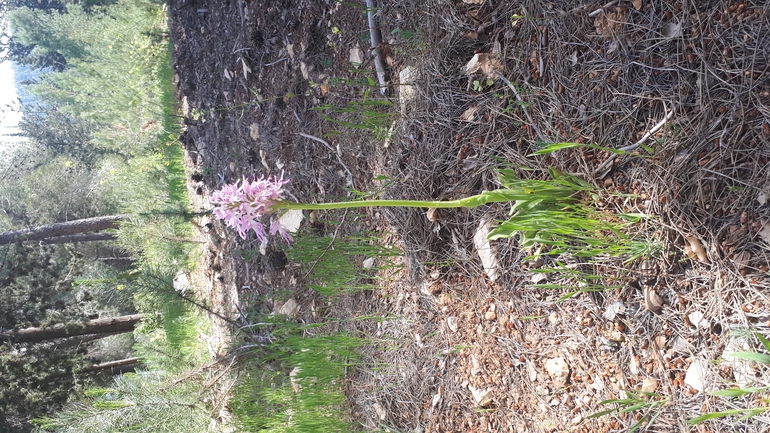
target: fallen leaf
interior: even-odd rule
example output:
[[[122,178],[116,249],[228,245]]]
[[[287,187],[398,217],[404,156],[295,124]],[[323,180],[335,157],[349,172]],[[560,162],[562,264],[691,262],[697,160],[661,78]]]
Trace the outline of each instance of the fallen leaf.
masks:
[[[471,106],[461,114],[460,119],[464,121],[470,121],[474,119],[475,115],[478,110],[478,106]]]
[[[435,394],[432,399],[431,406],[432,410],[433,409],[440,403],[442,397],[441,394]]]
[[[664,27],[662,31],[663,36],[668,39],[676,38],[682,36],[682,24],[680,23],[669,22]]]
[[[427,219],[431,222],[437,222],[438,208],[430,208],[426,213],[426,215]]]
[[[748,360],[733,356],[737,352],[751,351],[748,341],[735,335],[725,346],[722,356],[725,365],[730,366],[734,378],[739,387],[744,387],[748,386],[753,382],[756,372],[752,367],[752,362]]]
[[[474,236],[474,244],[482,263],[484,269],[491,282],[495,282],[499,276],[499,265],[497,256],[492,249],[488,238],[493,224],[492,220],[484,218],[480,224]]]
[[[476,53],[473,57],[465,66],[465,70],[466,74],[470,75],[480,71],[483,73],[486,78],[491,79],[495,78],[495,71],[499,71],[503,68],[501,62],[494,56],[487,53]]]
[[[698,259],[695,253],[693,252],[691,247],[689,243],[687,243],[684,248],[684,252],[685,256],[692,260]]]
[[[526,365],[529,378],[530,382],[535,382],[537,379],[537,369],[534,364],[533,362],[528,360]]]
[[[698,239],[694,236],[685,236],[689,243],[692,251],[697,257],[699,261],[703,262],[707,264],[710,263],[706,252]],[[770,231],[768,234],[770,235]]]
[[[661,309],[663,305],[663,300],[651,287],[645,286],[643,289],[643,304],[645,308],[654,313],[655,313]]]
[[[447,324],[449,328],[452,332],[457,332],[458,328],[459,320],[456,316],[451,316],[447,318]]]
[[[603,313],[602,317],[609,321],[614,321],[617,315],[622,314],[625,310],[625,304],[621,301],[615,301],[606,308],[604,313]]]
[[[640,10],[642,5],[642,1],[640,0],[632,0],[632,4],[636,10]]]
[[[225,68],[223,73],[225,78],[229,79],[227,80],[232,80],[232,76],[231,72],[227,69]]]
[[[364,55],[363,50],[357,46],[350,49],[349,54],[349,62],[355,67],[360,67],[364,62]]]
[[[697,328],[706,329],[710,329],[710,323],[704,318],[704,314],[699,311],[694,311],[687,316],[691,324]]]
[[[656,379],[650,378],[645,378],[642,383],[641,389],[639,389],[643,392],[647,392],[652,393],[656,390],[658,385],[658,381]]]
[[[329,86],[328,86],[324,84],[320,84],[319,87],[321,94],[322,97],[326,95],[327,94],[329,90]]]

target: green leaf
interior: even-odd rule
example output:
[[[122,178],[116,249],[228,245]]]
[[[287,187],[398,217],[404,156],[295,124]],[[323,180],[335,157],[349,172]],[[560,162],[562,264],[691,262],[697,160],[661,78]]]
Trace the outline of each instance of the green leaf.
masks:
[[[640,142],[639,146],[646,151],[651,154],[654,154],[654,150],[652,147],[645,145],[641,143]]]
[[[755,352],[735,352],[737,353],[726,354],[725,357],[731,357],[753,361],[755,361],[764,364],[770,365],[770,355],[763,354]]]
[[[767,351],[770,351],[770,341],[761,334],[762,333],[756,332],[755,334],[757,337],[761,342]]]
[[[737,415],[745,413],[749,409],[733,409],[720,412],[712,413],[705,414],[689,420],[686,422],[691,425],[696,425],[705,421],[713,419],[720,418],[733,415]]]
[[[710,395],[732,398],[739,397],[748,394],[763,392],[770,389],[770,387],[748,387],[746,388],[732,388],[724,390],[711,392]]]
[[[586,417],[586,419],[591,419],[598,418],[602,416],[616,412],[619,409],[608,409],[610,410],[606,410],[595,413]],[[603,405],[604,402],[599,403]]]

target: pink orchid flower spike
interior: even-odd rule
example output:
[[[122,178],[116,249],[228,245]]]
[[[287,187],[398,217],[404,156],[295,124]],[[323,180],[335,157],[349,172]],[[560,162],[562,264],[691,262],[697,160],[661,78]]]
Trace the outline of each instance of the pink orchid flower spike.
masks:
[[[212,211],[217,218],[223,220],[228,227],[234,228],[243,239],[247,238],[249,232],[253,231],[262,244],[267,244],[267,234],[261,220],[263,216],[271,214],[278,210],[282,201],[282,187],[290,181],[283,179],[283,172],[280,177],[262,177],[250,180],[245,176],[238,182],[225,186],[212,194],[210,201],[215,206]],[[276,219],[272,221],[269,231],[271,235],[278,233],[288,242],[292,239]]]

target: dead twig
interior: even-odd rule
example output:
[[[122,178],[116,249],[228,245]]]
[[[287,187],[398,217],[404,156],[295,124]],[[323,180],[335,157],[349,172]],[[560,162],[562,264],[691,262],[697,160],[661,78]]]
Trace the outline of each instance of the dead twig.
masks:
[[[609,7],[614,5],[619,2],[616,0],[614,0],[595,10],[588,14],[589,17],[593,17],[600,14],[602,11]]]
[[[318,137],[312,135],[299,132],[298,134],[303,137],[316,141],[325,145],[336,157],[338,161],[348,175],[351,188],[355,188],[353,175],[352,173],[342,160],[338,152],[326,141]]]
[[[655,125],[639,140],[633,144],[617,149],[624,152],[629,152],[636,149],[650,137],[659,131],[672,117],[674,113],[673,106],[671,110],[666,114],[662,120]],[[594,170],[594,174],[604,173],[604,172],[613,162],[617,157],[619,155],[614,153]],[[666,111],[664,103],[664,113]]]
[[[382,38],[380,30],[375,18],[376,11],[373,0],[366,0],[367,11],[371,45],[374,63],[378,80],[380,85],[380,93],[385,96],[387,92],[387,87],[384,62],[382,56]]]
[[[321,254],[314,262],[314,263],[305,275],[303,280],[307,280],[310,275],[320,261],[325,255],[328,251],[333,245],[337,237],[339,230],[342,226],[345,221],[347,214],[349,209],[346,209],[342,217],[340,222],[334,232],[331,240],[328,245]]]

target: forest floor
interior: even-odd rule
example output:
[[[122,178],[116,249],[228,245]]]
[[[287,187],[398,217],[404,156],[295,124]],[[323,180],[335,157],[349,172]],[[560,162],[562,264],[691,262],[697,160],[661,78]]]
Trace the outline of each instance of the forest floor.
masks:
[[[346,330],[368,338],[363,367],[351,372],[347,389],[352,417],[367,431],[434,432],[588,432],[627,431],[645,410],[589,419],[603,400],[625,397],[624,390],[653,392],[647,403],[665,402],[648,432],[769,431],[768,414],[738,421],[734,416],[690,427],[685,421],[703,413],[766,405],[766,393],[733,401],[707,394],[731,386],[770,386],[768,367],[723,356],[758,347],[747,331],[770,332],[770,206],[770,17],[765,2],[717,0],[577,2],[573,1],[393,0],[379,10],[392,117],[376,118],[369,102],[378,94],[364,3],[326,0],[172,0],[170,6],[176,86],[187,129],[182,138],[191,175],[188,185],[198,207],[204,207],[211,192],[244,176],[285,175],[292,198],[311,203],[351,198],[348,191],[382,191],[383,197],[446,200],[498,188],[497,169],[509,164],[521,177],[548,178],[548,167],[573,174],[599,188],[598,210],[604,214],[641,213],[652,217],[635,226],[632,235],[660,248],[650,260],[597,259],[594,263],[575,261],[568,266],[599,277],[609,289],[561,299],[571,289],[549,290],[531,286],[537,281],[582,288],[573,281],[535,273],[514,239],[491,242],[491,250],[473,239],[491,221],[504,219],[509,209],[501,205],[439,213],[428,218],[423,210],[387,210],[316,216],[319,220],[346,219],[345,224],[303,222],[328,235],[372,229],[405,252],[403,270],[379,274],[377,289],[346,296],[330,303],[302,285],[305,271],[288,262],[277,239],[260,255],[258,240],[244,241],[216,220],[201,222],[207,249],[199,269],[212,305],[224,314],[279,308],[269,299],[276,290],[298,302],[297,320],[312,322],[340,319]],[[544,143],[576,142],[617,149],[643,140],[643,146],[622,157],[589,146],[567,149],[545,156],[529,156]],[[324,116],[369,125],[369,129],[349,128]],[[514,85],[522,103],[506,83],[488,71],[498,71]],[[365,315],[382,318],[376,322],[345,320]],[[218,341],[227,342],[229,330],[222,325]],[[479,68],[465,67],[475,56]],[[555,257],[542,265],[556,266]]]

